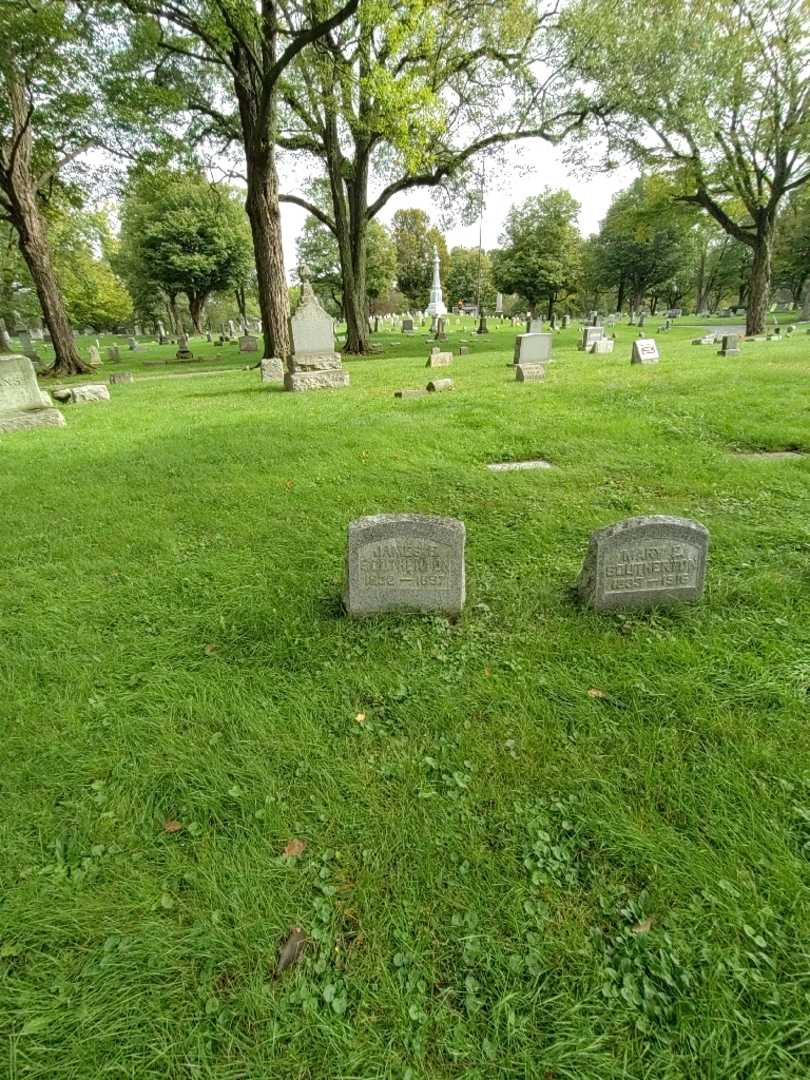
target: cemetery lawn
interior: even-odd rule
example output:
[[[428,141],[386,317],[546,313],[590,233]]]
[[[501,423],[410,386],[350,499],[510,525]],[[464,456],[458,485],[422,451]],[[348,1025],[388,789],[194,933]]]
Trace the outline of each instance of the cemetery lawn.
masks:
[[[633,328],[620,327],[612,356],[578,354],[574,328],[559,335],[544,383],[518,385],[508,367],[515,330],[498,329],[453,363],[454,392],[395,402],[393,390],[427,383],[425,340],[380,334],[381,356],[348,362],[350,389],[295,395],[261,387],[257,371],[113,385],[111,404],[65,407],[68,426],[0,438],[0,731],[0,1075],[21,1078],[469,1080],[583,1080],[807,1077],[810,1060],[810,336],[746,345],[735,359],[689,343],[700,329],[682,326],[658,336],[661,364],[630,368]],[[467,524],[467,607],[458,622],[416,615],[349,621],[340,606],[346,524],[359,515],[400,510],[456,516]],[[649,613],[600,614],[579,609],[571,593],[592,530],[635,514],[692,516],[712,531],[706,599],[699,605]],[[301,962],[274,979],[280,943],[297,926],[310,940]],[[553,470],[491,474],[487,462],[547,458]],[[806,450],[807,458],[746,458],[738,452]],[[228,346],[217,362],[235,367],[247,360]]]

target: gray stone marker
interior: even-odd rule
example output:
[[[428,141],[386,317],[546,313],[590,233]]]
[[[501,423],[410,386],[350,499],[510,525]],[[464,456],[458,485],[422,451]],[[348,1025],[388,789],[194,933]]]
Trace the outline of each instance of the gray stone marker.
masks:
[[[181,333],[177,338],[178,349],[176,353],[176,359],[186,361],[193,359],[193,354],[189,347],[188,337],[185,333]]]
[[[0,434],[46,426],[65,426],[65,418],[59,411],[51,407],[50,397],[40,391],[32,363],[28,358],[16,354],[0,355]]]
[[[550,361],[553,343],[553,335],[549,333],[537,333],[533,332],[516,336],[513,364],[532,364]]]
[[[139,351],[139,346],[137,341],[135,337],[128,337],[128,347],[130,351]]]
[[[457,519],[405,513],[377,515],[358,519],[350,523],[348,533],[344,603],[349,616],[361,616],[390,611],[437,611],[452,615],[461,614],[465,598],[465,525]]]
[[[614,338],[604,337],[594,342],[590,349],[591,355],[610,354],[614,351],[615,343]]]
[[[96,369],[102,366],[102,362],[99,349],[94,345],[89,346],[88,359],[88,364],[92,369]]]
[[[394,392],[394,397],[398,399],[406,399],[419,398],[429,396],[430,391],[427,389],[404,388]]]
[[[516,378],[516,382],[523,382],[540,381],[544,379],[545,373],[545,368],[543,364],[539,363],[525,363],[515,365]]]
[[[403,318],[401,326],[401,333],[409,333],[414,331],[414,323],[412,318]]]
[[[545,324],[543,318],[531,317],[527,318],[526,329],[526,334],[532,335],[533,334],[539,334],[543,333]]]
[[[254,335],[246,334],[239,339],[239,348],[240,352],[248,353],[257,352],[257,339]]]
[[[261,378],[262,383],[275,383],[284,381],[284,372],[283,361],[278,357],[262,359],[260,366]]]
[[[294,392],[321,389],[341,388],[349,385],[349,375],[343,368],[340,355],[335,352],[334,329],[333,320],[323,308],[314,293],[305,268],[301,268],[301,299],[295,314],[290,321],[290,326],[294,353],[290,361],[290,371],[286,372],[284,378],[285,389]]]
[[[122,371],[111,373],[108,379],[109,385],[132,383],[134,382],[134,373]]]
[[[703,593],[709,540],[708,530],[699,523],[687,518],[664,516],[649,516],[633,518],[593,532],[578,583],[579,596],[588,605],[598,609],[618,609],[647,607],[699,600]]]
[[[431,393],[445,391],[454,389],[453,380],[449,378],[431,380],[427,385],[426,390]]]
[[[107,360],[110,362],[116,362],[120,360],[120,349],[116,346],[111,346],[107,348]]]
[[[631,364],[644,364],[657,363],[659,360],[659,354],[656,342],[652,339],[638,338],[633,343],[631,358]]]
[[[58,401],[76,404],[90,403],[110,400],[110,395],[106,385],[102,384],[82,384],[77,386],[65,387],[53,390],[53,395]]]
[[[739,355],[740,351],[739,346],[739,339],[737,334],[727,334],[722,337],[721,349],[718,354],[722,356]]]
[[[581,351],[589,352],[593,344],[604,336],[604,328],[600,326],[584,326],[582,340],[579,347]]]
[[[431,351],[425,367],[432,368],[448,366],[453,362],[453,352],[440,351],[436,346]]]

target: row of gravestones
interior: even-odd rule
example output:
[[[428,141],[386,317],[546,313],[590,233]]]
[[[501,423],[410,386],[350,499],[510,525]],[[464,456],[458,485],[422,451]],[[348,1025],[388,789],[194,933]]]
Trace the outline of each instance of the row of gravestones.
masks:
[[[460,615],[465,601],[465,524],[458,519],[405,513],[370,516],[354,520],[348,527],[344,604],[349,615],[359,617],[388,612],[407,611],[437,612],[452,616]],[[703,594],[709,543],[709,531],[697,521],[668,515],[631,518],[592,533],[576,589],[583,603],[598,610],[639,609],[699,600]]]

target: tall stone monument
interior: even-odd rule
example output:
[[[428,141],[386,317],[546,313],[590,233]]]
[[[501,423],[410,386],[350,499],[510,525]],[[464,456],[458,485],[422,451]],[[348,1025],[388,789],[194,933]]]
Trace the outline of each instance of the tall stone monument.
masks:
[[[320,304],[312,288],[307,269],[303,266],[300,270],[301,284],[301,298],[295,314],[290,321],[291,338],[294,352],[284,379],[285,390],[296,392],[306,390],[340,388],[349,385],[349,376],[342,366],[341,356],[335,351],[334,328],[333,320]]]
[[[46,426],[65,426],[65,419],[59,411],[46,405],[47,398],[39,388],[31,361],[24,356],[13,354],[0,356],[0,434]]]
[[[437,247],[434,244],[433,273],[433,280],[430,297],[430,301],[424,313],[428,316],[442,316],[447,314],[447,309],[443,300],[443,295],[440,278],[440,261]]]

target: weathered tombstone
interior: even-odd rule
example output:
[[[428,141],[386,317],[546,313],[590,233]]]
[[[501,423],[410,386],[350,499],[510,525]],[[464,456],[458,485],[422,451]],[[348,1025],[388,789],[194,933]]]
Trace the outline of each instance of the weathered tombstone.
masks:
[[[588,325],[583,328],[583,334],[581,343],[579,347],[580,351],[590,352],[591,348],[595,341],[601,339],[604,335],[604,329],[600,326],[592,326]]]
[[[138,351],[139,349],[138,343],[135,337],[128,337],[128,347],[130,351]]]
[[[59,388],[53,391],[53,395],[58,401],[79,404],[110,400],[110,394],[105,384],[83,384],[75,386]]]
[[[239,348],[240,352],[248,353],[257,351],[257,339],[255,336],[248,334],[244,334],[239,340]]]
[[[282,360],[276,357],[263,359],[260,364],[261,378],[262,383],[284,382],[284,369]]]
[[[193,359],[193,353],[189,348],[188,337],[184,332],[178,335],[177,345],[178,343],[178,349],[176,353],[176,359],[186,361]]]
[[[377,515],[358,519],[350,523],[348,530],[344,603],[348,615],[357,617],[391,611],[436,611],[455,616],[462,612],[465,596],[465,568],[464,563],[465,529],[463,522],[456,519],[405,513]]]
[[[699,600],[703,592],[709,539],[708,529],[691,519],[664,516],[633,518],[593,532],[578,583],[579,595],[587,605],[600,609],[619,609],[645,607]]]
[[[430,381],[426,388],[429,393],[448,391],[454,389],[454,384],[452,378],[443,378]]]
[[[718,354],[722,356],[739,355],[740,352],[738,334],[728,334],[723,336],[721,348]]]
[[[645,324],[646,320],[646,313],[641,313],[638,319],[638,327],[643,328]]]
[[[438,348],[434,347],[431,352],[427,361],[426,367],[433,368],[445,366],[449,366],[453,360],[453,353],[440,351]]]
[[[110,374],[108,381],[110,385],[130,383],[135,382],[133,372],[120,371],[122,372],[115,372]]]
[[[564,314],[562,320],[562,327],[565,331],[570,326],[571,318],[570,314]]]
[[[614,351],[615,341],[613,338],[603,337],[594,342],[589,352],[596,355],[601,354],[610,354]]]
[[[715,337],[713,333],[706,334],[698,338],[692,339],[692,344],[703,346],[715,344]]]
[[[519,382],[540,381],[544,379],[545,373],[545,368],[543,364],[535,362],[533,363],[519,363],[515,365],[516,381]]]
[[[407,399],[424,397],[429,395],[430,391],[423,389],[404,388],[394,392],[394,397],[398,399]]]
[[[401,325],[401,333],[408,333],[413,332],[414,328],[414,323],[412,318],[403,318]]]
[[[447,340],[446,325],[446,319],[442,316],[436,316],[436,324],[434,336],[434,340]]]
[[[111,346],[107,348],[107,360],[110,362],[116,362],[120,360],[120,352],[118,346]]]
[[[659,354],[656,342],[652,339],[638,338],[633,343],[633,347],[631,357],[631,364],[644,364],[657,363],[659,359]]]
[[[544,319],[531,316],[527,318],[526,325],[526,334],[541,334],[544,330]]]
[[[321,389],[341,388],[349,385],[349,376],[342,366],[341,357],[335,350],[333,321],[317,300],[305,269],[301,267],[301,298],[295,314],[290,321],[291,335],[294,353],[290,361],[290,371],[286,372],[284,378],[285,389],[294,392]]]
[[[528,333],[517,336],[515,343],[513,360],[513,364],[525,364],[542,363],[551,359],[553,337],[552,333]]]
[[[94,370],[102,366],[102,362],[99,349],[94,345],[90,345],[88,352],[88,364]]]
[[[237,339],[236,327],[233,321],[229,319],[227,323],[227,333],[229,340],[233,341]]]
[[[159,344],[164,345],[170,343],[170,339],[166,334],[165,327],[161,320],[158,320],[157,326],[158,328],[158,332]]]
[[[0,433],[8,433],[45,426],[65,426],[64,416],[57,410],[49,406],[50,400],[39,388],[31,360],[21,355],[10,354],[0,356]]]

